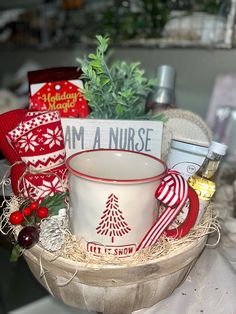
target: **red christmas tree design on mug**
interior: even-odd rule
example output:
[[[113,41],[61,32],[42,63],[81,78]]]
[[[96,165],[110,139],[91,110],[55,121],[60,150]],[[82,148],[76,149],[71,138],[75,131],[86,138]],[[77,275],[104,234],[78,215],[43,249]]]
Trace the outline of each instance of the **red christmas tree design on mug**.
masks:
[[[96,229],[98,234],[107,236],[111,237],[111,241],[113,244],[114,240],[115,235],[116,236],[120,236],[120,237],[126,234],[131,231],[131,230],[128,225],[125,221],[122,211],[119,208],[119,201],[117,196],[112,193],[108,197],[108,199],[106,203],[106,207],[101,218],[101,221]]]

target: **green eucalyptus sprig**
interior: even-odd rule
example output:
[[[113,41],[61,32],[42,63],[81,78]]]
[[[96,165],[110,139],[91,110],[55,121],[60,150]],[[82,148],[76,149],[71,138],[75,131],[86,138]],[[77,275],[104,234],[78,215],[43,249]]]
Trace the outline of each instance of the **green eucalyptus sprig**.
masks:
[[[83,72],[82,77],[84,81],[84,97],[87,100],[92,111],[90,115],[91,118],[112,119],[151,119],[164,120],[163,115],[157,115],[155,118],[146,112],[146,100],[148,95],[156,84],[157,83],[155,79],[149,79],[145,77],[145,71],[140,68],[140,62],[130,63],[130,64],[124,61],[116,61],[109,67],[106,59],[106,55],[108,51],[108,46],[109,38],[98,35],[96,37],[98,45],[95,53],[90,53],[86,58],[82,59],[78,58],[77,60],[80,64]]]

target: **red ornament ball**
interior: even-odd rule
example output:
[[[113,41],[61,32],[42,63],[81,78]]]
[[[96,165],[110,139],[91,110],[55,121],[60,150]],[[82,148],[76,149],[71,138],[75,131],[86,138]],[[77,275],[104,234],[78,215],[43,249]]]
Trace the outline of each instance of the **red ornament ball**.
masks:
[[[35,202],[31,202],[29,205],[30,209],[33,210],[37,210],[39,205],[39,202],[37,201],[33,201]]]
[[[31,215],[32,211],[33,210],[29,207],[24,207],[22,211],[23,216],[27,217]]]
[[[42,219],[48,217],[49,213],[49,211],[47,207],[41,207],[37,209],[37,216]]]
[[[39,232],[37,228],[33,226],[29,226],[25,227],[19,232],[18,237],[17,239],[20,246],[27,249],[32,247],[32,246],[38,242],[39,238]]]
[[[22,213],[23,212],[17,211],[13,211],[15,212],[12,212],[9,218],[10,222],[12,223],[10,224],[16,225],[20,224],[24,221],[24,217]]]

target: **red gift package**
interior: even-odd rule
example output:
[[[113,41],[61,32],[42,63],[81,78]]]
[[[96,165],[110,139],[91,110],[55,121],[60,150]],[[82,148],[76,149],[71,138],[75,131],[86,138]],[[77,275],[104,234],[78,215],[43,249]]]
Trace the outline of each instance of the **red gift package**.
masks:
[[[28,76],[30,93],[29,100],[30,98],[30,104],[29,109],[39,111],[59,111],[61,117],[75,117],[86,118],[89,113],[88,104],[82,94],[83,84],[82,80],[79,78],[82,72],[78,71],[76,67],[61,67],[59,68],[53,68],[28,72]]]

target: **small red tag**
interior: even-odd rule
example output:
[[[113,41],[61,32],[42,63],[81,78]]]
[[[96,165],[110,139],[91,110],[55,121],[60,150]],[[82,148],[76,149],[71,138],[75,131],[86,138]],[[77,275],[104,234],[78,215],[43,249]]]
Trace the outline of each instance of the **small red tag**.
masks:
[[[74,67],[60,67],[56,68],[51,68],[33,71],[28,72],[28,77],[30,96],[30,104],[29,109],[39,111],[55,110],[59,111],[61,117],[77,117],[84,118],[88,116],[89,112],[89,108],[87,102],[82,95],[83,83],[80,77],[82,73],[81,69]]]
[[[30,97],[30,109],[39,111],[48,110],[56,110],[60,112],[61,117],[77,117],[84,118],[88,116],[89,112],[87,101],[85,99],[82,95],[81,90],[83,86],[82,81],[78,79],[74,80],[70,80],[50,82],[32,84],[30,87],[31,96]]]

